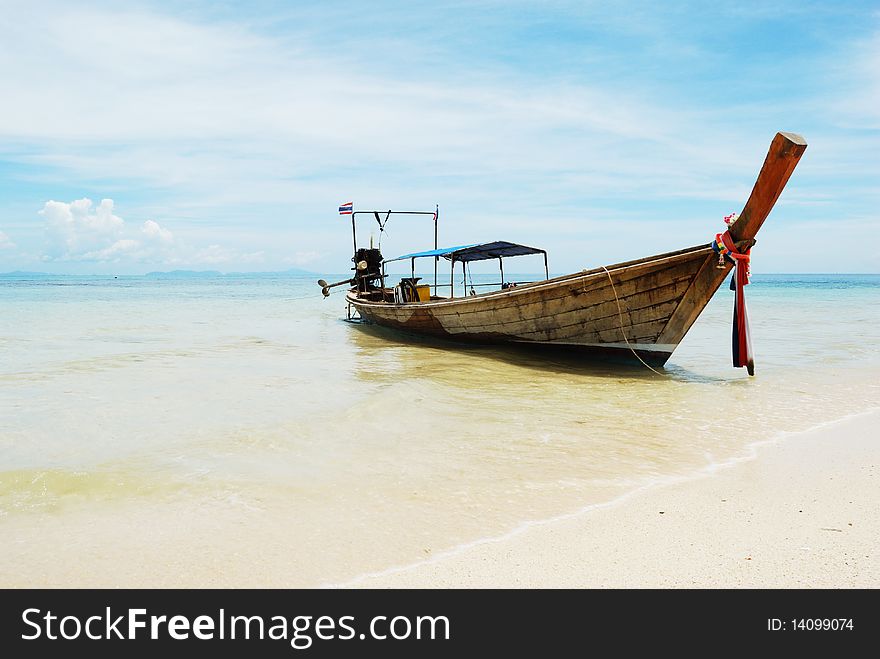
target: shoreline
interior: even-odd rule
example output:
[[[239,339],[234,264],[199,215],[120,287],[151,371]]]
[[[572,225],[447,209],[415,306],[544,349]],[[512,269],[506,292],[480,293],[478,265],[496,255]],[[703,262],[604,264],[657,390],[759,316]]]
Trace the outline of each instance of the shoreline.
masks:
[[[880,408],[873,408],[795,432],[784,431],[750,444],[744,455],[710,465],[690,475],[661,479],[630,491],[619,497],[545,520],[527,521],[503,534],[458,545],[422,561],[367,573],[338,583],[322,585],[329,588],[374,587],[430,588],[459,587],[880,587],[880,557],[873,551],[873,539],[880,536],[880,521],[871,513],[880,503],[880,442],[872,441],[872,431],[880,421]],[[841,556],[851,558],[830,572],[827,559]],[[834,519],[848,514],[856,519],[816,526],[819,519]],[[818,552],[827,562],[809,568]],[[781,492],[775,485],[782,481],[794,486]],[[808,506],[791,507],[820,493]],[[845,487],[827,487],[836,477]],[[741,558],[729,553],[741,545]],[[626,561],[626,574],[614,573]],[[736,499],[740,509],[723,505]],[[691,556],[686,565],[675,556]],[[713,537],[702,536],[706,528],[714,531]],[[811,545],[792,545],[809,539]],[[761,507],[762,497],[771,503]],[[747,572],[738,561],[749,564]],[[768,545],[777,555],[767,554]],[[645,553],[634,549],[650,547]]]

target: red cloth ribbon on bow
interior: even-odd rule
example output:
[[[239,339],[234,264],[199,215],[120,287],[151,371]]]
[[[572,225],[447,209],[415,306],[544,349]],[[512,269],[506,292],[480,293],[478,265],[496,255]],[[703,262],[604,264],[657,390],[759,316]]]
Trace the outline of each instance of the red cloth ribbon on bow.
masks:
[[[754,363],[744,291],[744,286],[749,285],[750,273],[750,248],[740,252],[728,230],[722,234],[717,234],[713,247],[716,251],[733,260],[735,267],[734,275],[731,280],[731,289],[735,291],[732,342],[733,363],[734,367],[747,367],[749,375],[754,375]]]

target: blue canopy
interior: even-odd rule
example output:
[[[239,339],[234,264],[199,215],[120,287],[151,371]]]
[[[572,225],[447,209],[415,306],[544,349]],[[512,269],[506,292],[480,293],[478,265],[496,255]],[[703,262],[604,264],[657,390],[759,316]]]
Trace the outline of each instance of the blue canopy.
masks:
[[[544,253],[544,250],[539,249],[504,241],[495,241],[490,243],[466,245],[426,251],[408,254],[391,259],[387,259],[385,263],[400,260],[434,256],[441,256],[447,259],[461,262],[494,259],[504,257]]]
[[[437,256],[446,256],[460,250],[478,246],[475,243],[470,245],[466,245],[446,248],[442,248],[420,252],[412,253],[404,255],[391,259],[386,259],[385,262],[389,262],[422,257]]]

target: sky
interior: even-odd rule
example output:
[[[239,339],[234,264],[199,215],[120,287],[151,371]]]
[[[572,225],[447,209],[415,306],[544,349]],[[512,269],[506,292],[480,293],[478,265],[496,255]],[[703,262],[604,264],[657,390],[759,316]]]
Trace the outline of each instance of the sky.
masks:
[[[272,271],[299,268],[320,273],[341,273],[351,266],[351,226],[336,208],[349,200],[359,209],[440,210],[440,246],[504,239],[548,249],[552,271],[558,274],[705,243],[724,228],[723,216],[742,209],[776,131],[802,134],[810,145],[752,249],[752,272],[880,272],[880,4],[873,2],[489,2],[268,2],[0,2],[0,272],[18,270],[81,274],[136,274],[158,270]],[[433,246],[433,229],[425,218],[393,218],[381,238],[386,258]],[[379,240],[377,226],[363,223],[359,241]]]

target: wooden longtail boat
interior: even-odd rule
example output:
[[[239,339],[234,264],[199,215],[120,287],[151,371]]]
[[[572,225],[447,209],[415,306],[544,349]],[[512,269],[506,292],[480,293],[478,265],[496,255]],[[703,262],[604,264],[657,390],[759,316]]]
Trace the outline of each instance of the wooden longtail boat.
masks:
[[[354,221],[358,214],[373,214],[381,229],[395,211],[354,211],[350,204],[340,207],[340,213],[352,215],[355,273],[351,279],[331,284],[320,281],[326,296],[332,286],[350,284],[346,297],[350,318],[354,312],[362,321],[414,333],[480,343],[535,344],[570,347],[593,353],[641,359],[652,366],[663,366],[734,266],[738,253],[747,253],[807,146],[801,135],[780,132],[776,134],[746,205],[727,233],[731,252],[718,263],[721,241],[534,282],[509,285],[504,282],[503,258],[528,254],[545,254],[542,250],[505,242],[440,249],[436,243],[438,210],[401,214],[432,215],[435,226],[435,249],[384,261],[378,249],[358,248]],[[501,268],[501,290],[455,297],[454,274],[458,263],[464,272],[472,260],[497,259]],[[386,285],[385,263],[410,258],[414,275],[393,288]],[[425,257],[434,259],[433,295],[415,279],[415,259]],[[449,285],[437,282],[437,263],[441,257],[451,263]],[[437,289],[449,286],[449,297],[438,296]],[[743,364],[753,373],[753,364],[750,356]]]

